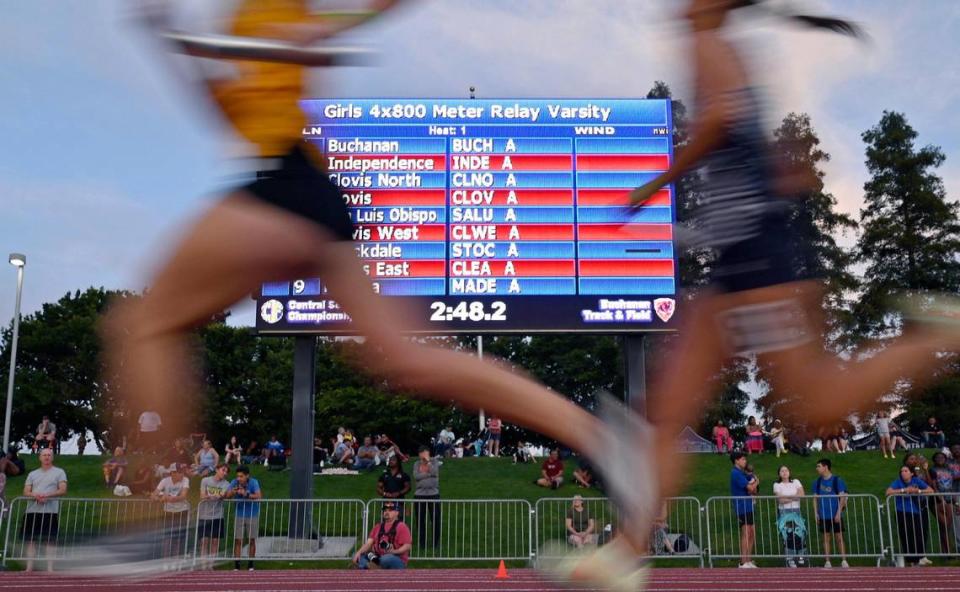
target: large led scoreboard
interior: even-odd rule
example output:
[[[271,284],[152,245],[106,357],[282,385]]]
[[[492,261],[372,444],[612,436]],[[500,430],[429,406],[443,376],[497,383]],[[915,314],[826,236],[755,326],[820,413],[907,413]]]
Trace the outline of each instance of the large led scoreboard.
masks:
[[[668,100],[565,99],[561,100],[383,99],[322,99],[302,102],[309,123],[302,134],[321,151],[328,175],[342,190],[354,224],[355,249],[377,293],[407,300],[404,309],[425,332],[450,333],[582,331],[615,333],[672,329],[676,319],[677,266],[673,238],[675,207],[670,186],[637,211],[626,207],[628,192],[666,170],[672,158],[671,108]],[[264,285],[258,299],[257,327],[261,332],[350,334],[350,317],[317,278],[298,278]]]

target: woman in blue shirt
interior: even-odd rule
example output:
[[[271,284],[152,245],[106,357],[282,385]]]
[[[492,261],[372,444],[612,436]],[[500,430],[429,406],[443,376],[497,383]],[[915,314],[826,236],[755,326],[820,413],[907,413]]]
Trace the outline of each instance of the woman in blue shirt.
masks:
[[[926,482],[915,476],[911,467],[904,465],[900,469],[899,478],[892,483],[886,490],[887,496],[895,496],[895,505],[899,537],[902,551],[906,553],[905,562],[912,565],[917,564],[925,552],[926,543],[924,534],[925,530],[921,521],[927,518],[923,511],[918,494],[935,492]]]

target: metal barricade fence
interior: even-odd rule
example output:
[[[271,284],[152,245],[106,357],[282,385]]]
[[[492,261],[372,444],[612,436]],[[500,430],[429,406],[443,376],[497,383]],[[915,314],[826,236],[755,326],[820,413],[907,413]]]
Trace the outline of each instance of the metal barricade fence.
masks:
[[[749,555],[751,559],[757,558],[782,559],[788,564],[802,565],[814,559],[841,561],[845,559],[868,559],[879,565],[886,553],[885,536],[881,515],[882,505],[877,497],[869,494],[851,494],[843,496],[806,496],[782,507],[777,496],[727,497],[711,497],[706,501],[707,549],[709,563],[712,568],[714,560],[739,560],[741,556],[741,524],[753,522],[755,541]],[[839,524],[833,520],[835,508],[841,503],[846,503]],[[817,520],[825,515],[829,515],[826,521]]]
[[[451,500],[409,499],[397,500],[374,499],[367,503],[367,536],[381,519],[383,502],[397,502],[401,504],[401,516],[411,532],[414,543],[409,558],[427,560],[528,560],[532,546],[532,507],[527,500]]]
[[[108,537],[132,536],[144,531],[159,533],[160,537],[151,537],[149,545],[139,547],[143,559],[167,560],[174,562],[189,560],[191,547],[190,530],[192,510],[174,511],[164,503],[147,499],[107,499],[57,498],[38,505],[32,498],[18,497],[11,503],[7,518],[4,560],[32,560],[55,562],[75,560],[84,557],[89,550],[87,543],[96,544]]]
[[[650,556],[660,559],[687,559],[703,566],[703,545],[702,508],[698,499],[693,497],[676,497],[667,499],[650,533]],[[543,557],[563,549],[565,543],[571,550],[584,541],[571,539],[566,523],[573,508],[573,498],[543,498],[537,501],[535,508],[535,556]],[[608,542],[618,529],[618,510],[607,498],[583,498],[583,508],[595,524],[592,536],[586,541],[586,545],[603,544]]]
[[[298,560],[305,561],[348,560],[365,539],[365,505],[360,499],[271,499],[249,500],[228,499],[219,501],[203,500],[197,506],[193,549],[195,560],[203,567],[219,561]]]
[[[5,545],[6,541],[5,532],[3,528],[5,526],[7,510],[3,497],[0,497],[0,538],[0,558],[5,557]]]
[[[892,559],[897,565],[914,564],[923,558],[936,557],[953,557],[960,556],[960,494],[940,493],[931,494],[899,494],[888,496],[886,500],[886,509]]]

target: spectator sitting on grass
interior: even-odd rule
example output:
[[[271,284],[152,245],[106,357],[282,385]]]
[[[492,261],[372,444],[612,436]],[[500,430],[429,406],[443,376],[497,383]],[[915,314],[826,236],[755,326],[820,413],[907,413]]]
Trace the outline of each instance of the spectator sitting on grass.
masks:
[[[56,437],[56,427],[54,423],[50,421],[48,416],[44,415],[42,418],[42,422],[38,425],[32,448],[35,454],[38,449],[47,448],[55,449]]]
[[[344,440],[337,443],[330,461],[335,464],[352,465],[354,457],[354,451],[349,440],[344,439]]]
[[[564,466],[559,457],[559,449],[552,449],[548,457],[542,465],[541,476],[534,483],[542,487],[557,489],[563,484],[563,478]]]
[[[268,459],[282,456],[284,452],[284,446],[278,439],[276,435],[272,435],[270,439],[266,445],[262,454],[262,458]]]
[[[102,470],[105,486],[111,489],[118,485],[123,477],[127,468],[128,462],[123,448],[117,447],[114,451],[114,455],[102,464]]]
[[[165,476],[173,471],[174,467],[178,465],[183,465],[188,466],[191,461],[190,455],[186,448],[182,439],[175,439],[173,448],[169,450],[162,458],[157,472],[159,476]]]
[[[515,453],[514,452],[513,458],[514,464],[519,463],[530,463],[534,460],[530,444],[522,441],[518,441]]]
[[[8,461],[4,470],[7,476],[14,477],[25,473],[26,471],[25,463],[22,458],[19,457],[16,446],[12,445],[9,448],[5,457]]]
[[[233,435],[225,446],[224,451],[225,452],[223,460],[224,463],[229,465],[232,461],[237,464],[242,463],[242,447],[236,435]]]
[[[131,492],[135,495],[150,495],[156,487],[155,472],[151,462],[143,460],[138,464],[136,469],[133,474],[133,479],[130,483]]]
[[[594,476],[594,472],[592,467],[588,460],[584,457],[580,457],[577,468],[573,472],[573,476],[576,482],[579,487],[590,488],[596,486],[596,480]]]
[[[926,448],[942,449],[945,445],[945,439],[944,434],[935,417],[932,416],[928,418],[928,423],[923,433],[923,437]]]
[[[219,455],[212,445],[212,442],[208,439],[204,439],[201,447],[194,456],[194,465],[193,467],[194,475],[204,477],[211,475],[216,471],[216,468],[219,463]]]
[[[247,446],[241,459],[241,462],[246,465],[253,464],[263,460],[262,450],[258,441],[253,439]]]
[[[382,434],[376,437],[375,442],[376,445],[380,451],[381,458],[385,460],[394,455],[398,455],[401,461],[407,461],[410,457],[403,453],[387,434]]]
[[[354,462],[354,467],[358,470],[367,470],[372,469],[380,464],[379,449],[373,445],[371,437],[366,436],[363,441],[363,445],[358,448]]]
[[[452,426],[447,425],[439,434],[436,443],[434,455],[439,457],[443,457],[448,455],[452,447],[455,440],[455,435],[452,430]]]

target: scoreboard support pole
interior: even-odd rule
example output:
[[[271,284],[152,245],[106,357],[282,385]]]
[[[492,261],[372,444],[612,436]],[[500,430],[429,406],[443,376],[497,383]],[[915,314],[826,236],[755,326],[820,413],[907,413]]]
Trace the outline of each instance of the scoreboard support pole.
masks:
[[[293,400],[292,409],[292,431],[291,446],[293,451],[291,472],[290,498],[296,500],[309,500],[313,498],[313,447],[315,412],[315,387],[317,338],[313,336],[296,336],[294,340]],[[291,510],[289,520],[289,533],[292,538],[312,538],[311,526],[312,522],[312,505],[308,502],[301,504],[294,504]]]
[[[628,334],[623,337],[624,379],[625,388],[624,401],[626,405],[642,415],[646,416],[646,384],[645,361],[645,336],[641,334]]]

